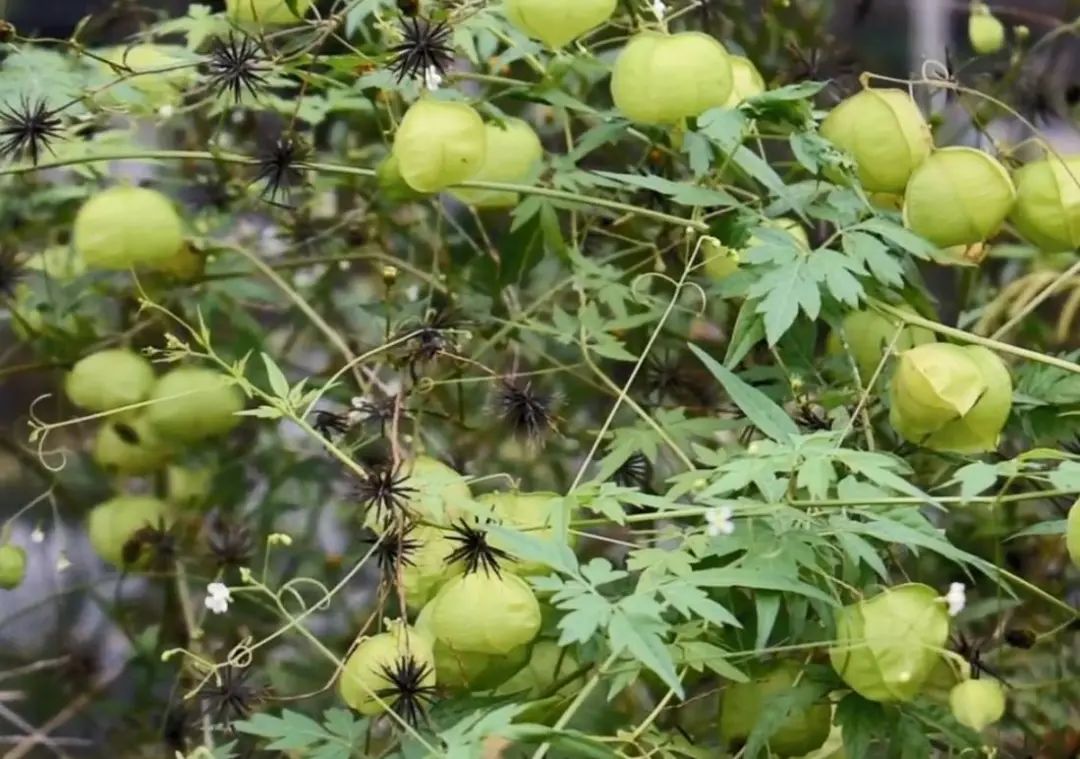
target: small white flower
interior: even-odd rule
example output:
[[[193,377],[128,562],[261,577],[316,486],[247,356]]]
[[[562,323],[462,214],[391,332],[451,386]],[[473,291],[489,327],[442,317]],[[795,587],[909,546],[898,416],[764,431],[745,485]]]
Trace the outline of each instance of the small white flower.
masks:
[[[230,590],[222,583],[214,582],[207,585],[207,595],[204,601],[206,608],[212,612],[218,614],[223,614],[228,611],[229,604],[232,600]]]
[[[707,532],[710,537],[716,537],[720,535],[731,535],[735,529],[735,525],[732,519],[733,511],[730,507],[709,508],[704,515],[708,524]]]
[[[45,535],[44,531],[39,527],[35,527],[30,536],[32,542],[36,544],[40,544],[44,541]]]
[[[438,69],[434,66],[429,66],[424,73],[424,86],[430,91],[434,91],[438,89],[443,80],[443,78]]]
[[[665,4],[662,0],[652,0],[651,9],[658,21],[663,21],[667,11],[667,8]]]
[[[167,119],[171,117],[175,114],[175,108],[171,105],[167,104],[160,107],[158,111],[158,115],[163,119]]]
[[[948,608],[949,615],[954,617],[960,613],[965,607],[966,603],[966,597],[965,584],[954,581],[950,586],[945,598]]]

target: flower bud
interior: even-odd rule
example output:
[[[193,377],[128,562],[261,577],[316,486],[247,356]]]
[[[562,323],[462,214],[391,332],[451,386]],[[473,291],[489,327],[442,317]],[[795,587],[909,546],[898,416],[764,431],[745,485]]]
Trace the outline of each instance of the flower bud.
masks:
[[[925,343],[902,353],[890,389],[892,425],[908,440],[916,441],[944,427],[948,422],[960,418],[971,410],[987,388],[987,382],[979,366],[962,347],[945,343]]]
[[[442,101],[425,98],[413,104],[405,114],[395,135],[392,151],[400,176],[411,188],[420,192],[431,193],[472,178],[485,162],[486,136],[482,119],[472,107],[460,102]]]
[[[889,317],[872,310],[864,310],[848,313],[842,321],[843,332],[864,385],[868,383],[878,365],[885,357],[885,351],[899,330],[893,349],[897,355],[919,345],[935,342],[934,333],[924,328],[904,325],[898,320],[894,321]],[[844,349],[839,333],[832,333],[828,342],[828,352],[835,355],[843,355]],[[906,312],[915,313],[909,307],[902,307]]]
[[[723,45],[711,36],[700,32],[685,32],[672,35],[645,30],[632,37],[616,58],[611,83],[611,92],[616,107],[630,120],[646,124],[673,124],[685,118],[694,117],[711,108],[722,106],[727,102],[733,90],[733,75],[730,59]]]
[[[763,78],[751,60],[741,56],[730,55],[729,58],[732,69],[732,78],[733,84],[731,94],[725,104],[726,108],[734,108],[743,102],[764,92],[766,88]]]
[[[980,731],[987,726],[1000,720],[1005,713],[1006,703],[1004,688],[994,679],[970,679],[955,686],[950,692],[949,703],[951,712],[959,723],[976,731]]]
[[[978,366],[986,388],[973,407],[959,418],[949,422],[920,443],[924,446],[934,451],[971,454],[997,450],[999,437],[1011,411],[1013,387],[1010,375],[1005,365],[995,353],[981,346],[968,346],[963,348],[969,359]]]
[[[951,147],[938,150],[916,169],[907,186],[903,214],[906,225],[913,231],[942,248],[985,241],[996,233],[1013,207],[1016,197],[1016,190],[1006,169],[995,159],[982,151],[965,147]]]
[[[1001,50],[1005,41],[1005,29],[1001,21],[994,15],[986,4],[975,2],[972,6],[968,24],[969,40],[975,52],[982,55],[992,54]]]
[[[1073,564],[1080,569],[1080,499],[1078,499],[1070,509],[1066,524],[1066,547]]]
[[[22,547],[6,543],[0,545],[0,589],[10,590],[19,586],[25,577],[27,560],[25,551]]]
[[[726,688],[721,702],[720,729],[721,738],[729,748],[745,743],[758,721],[768,701],[789,691],[800,677],[801,669],[797,663],[786,661],[748,683],[735,683]],[[771,754],[783,757],[806,755],[819,749],[828,738],[831,724],[831,708],[826,700],[804,709],[793,709],[768,737],[768,746]]]
[[[145,188],[129,186],[116,186],[93,195],[80,207],[75,219],[72,234],[73,245],[80,253],[89,269],[122,270],[140,266],[155,267],[169,262],[177,253],[183,244],[181,220],[169,199],[157,191]]]
[[[143,496],[117,496],[94,507],[89,513],[87,531],[90,544],[102,559],[118,567],[125,566],[124,552],[125,545],[141,529],[147,527],[156,528],[163,521],[168,524],[171,520],[171,511],[166,503],[156,498]]]
[[[539,631],[541,623],[540,607],[533,590],[520,578],[504,570],[497,574],[481,570],[452,578],[438,592],[432,602],[431,630],[436,639],[457,651],[497,654],[506,654],[512,650],[533,640]]]
[[[1009,218],[1026,240],[1048,252],[1072,251],[1080,247],[1080,155],[1063,159],[1053,157],[1028,164],[1015,173],[1017,201]]]
[[[854,690],[867,699],[885,702],[911,700],[919,693],[936,665],[949,634],[949,617],[937,591],[923,584],[905,584],[885,591],[875,597],[841,609],[837,615],[837,645],[829,650],[831,663],[841,678]]]
[[[933,139],[929,127],[915,103],[906,91],[897,89],[866,89],[837,105],[821,125],[821,135],[852,156],[856,163],[859,179],[865,189],[871,192],[888,193],[902,193],[912,174],[929,156],[933,147]]]
[[[393,692],[400,687],[391,677],[408,671],[417,675],[415,686],[429,688],[435,686],[437,677],[431,641],[421,633],[399,622],[391,623],[389,631],[362,640],[346,661],[339,680],[339,691],[343,700],[351,707],[362,714],[373,715],[381,713],[384,709],[373,696],[377,695],[388,707],[393,707],[398,697]]]
[[[508,20],[529,37],[540,40],[550,47],[558,49],[610,19],[616,8],[617,0],[506,0],[504,8]]]
[[[528,123],[520,119],[511,118],[502,125],[491,123],[485,124],[486,146],[485,159],[478,172],[469,179],[472,181],[517,183],[525,180],[534,166],[542,159],[543,149],[537,134]],[[452,195],[467,204],[480,208],[506,208],[515,206],[520,196],[514,192],[467,188],[451,190]]]
[[[149,361],[141,355],[126,349],[107,349],[88,355],[77,362],[65,378],[65,391],[69,400],[76,405],[90,411],[107,411],[141,402],[149,396],[155,383],[154,370]]]

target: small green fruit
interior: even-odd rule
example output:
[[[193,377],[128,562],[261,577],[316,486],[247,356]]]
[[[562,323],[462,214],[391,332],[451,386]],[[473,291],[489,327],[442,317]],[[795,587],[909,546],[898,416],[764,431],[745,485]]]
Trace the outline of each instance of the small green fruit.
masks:
[[[720,719],[720,735],[729,748],[744,744],[755,726],[763,709],[769,700],[787,692],[799,679],[801,668],[793,662],[784,662],[752,682],[731,684],[723,695]],[[803,711],[792,711],[771,736],[768,741],[769,753],[781,757],[801,756],[822,747],[829,735],[831,722],[831,708],[826,701],[811,706]]]
[[[949,616],[935,589],[919,584],[906,584],[887,590],[872,598],[841,609],[837,614],[837,645],[829,650],[831,663],[842,679],[854,690],[867,699],[884,702],[909,701],[917,695],[934,670],[949,633]]]
[[[739,268],[741,261],[741,256],[737,250],[724,245],[714,238],[708,238],[703,241],[699,255],[703,257],[703,267],[706,274],[714,281],[722,281],[736,272]]]
[[[453,521],[461,519],[468,515],[470,506],[473,502],[471,491],[465,478],[450,466],[428,456],[417,456],[412,462],[405,465],[409,476],[403,486],[415,491],[409,495],[408,507],[420,518],[435,524],[449,526]]]
[[[1005,29],[1002,23],[991,11],[985,3],[974,3],[969,17],[968,29],[970,42],[975,52],[982,55],[992,54],[1001,50],[1005,42]]]
[[[74,404],[90,411],[108,411],[138,403],[148,398],[155,384],[155,374],[150,362],[138,354],[126,349],[110,349],[94,353],[79,360],[65,378],[65,389],[68,399]]]
[[[515,674],[500,685],[496,690],[496,694],[517,695],[524,700],[535,699],[550,695],[569,696],[580,690],[581,681],[577,678],[567,681],[554,694],[548,693],[554,685],[568,678],[580,669],[580,664],[570,649],[549,640],[540,640],[533,645],[528,653],[528,660]]]
[[[226,0],[226,13],[231,21],[241,24],[289,25],[297,23],[309,10],[313,4],[313,0],[297,0],[295,6],[300,16],[293,14],[285,0]]]
[[[10,590],[19,586],[25,577],[27,560],[26,552],[23,548],[9,543],[0,544],[0,589]]]
[[[478,497],[477,502],[481,509],[488,512],[483,516],[514,528],[536,528],[542,525],[548,525],[540,529],[531,529],[528,535],[545,540],[553,540],[557,536],[550,525],[554,522],[555,509],[564,509],[564,499],[556,493],[548,492],[522,493],[514,492],[497,492]],[[544,563],[513,560],[504,563],[513,573],[523,576],[551,573],[551,568]],[[507,550],[497,535],[489,535],[490,544],[496,548]]]
[[[891,384],[892,422],[905,438],[914,441],[938,431],[948,423],[965,415],[973,408],[988,386],[980,367],[963,347],[944,343],[927,343],[903,352]]]
[[[170,523],[172,518],[169,506],[156,498],[141,496],[118,496],[93,507],[88,518],[88,534],[91,545],[102,559],[118,567],[124,567],[124,546],[143,527],[158,527],[161,522]]]
[[[986,384],[986,389],[972,408],[958,419],[950,421],[923,441],[923,446],[935,451],[972,454],[997,450],[999,437],[1011,411],[1013,389],[1010,374],[1001,359],[991,351],[980,346],[966,346],[964,350],[969,358],[977,365]]]
[[[875,193],[902,193],[912,174],[929,156],[933,147],[933,138],[929,127],[911,96],[902,89],[866,89],[837,105],[821,125],[821,135],[852,156],[856,163],[859,179],[865,189]]]
[[[123,475],[142,475],[155,471],[164,466],[173,453],[170,447],[160,439],[143,416],[132,419],[109,421],[103,423],[98,432],[93,449],[93,457],[96,463],[105,470]]]
[[[1080,568],[1080,499],[1070,509],[1067,520],[1066,529],[1066,549],[1075,567]]]
[[[871,310],[852,311],[844,317],[842,324],[844,334],[864,385],[869,381],[901,325],[899,321],[894,322],[887,316]],[[921,327],[907,326],[901,329],[893,348],[897,354],[916,346],[934,342],[935,338],[932,332]],[[839,333],[831,333],[828,344],[828,353],[841,356],[844,351]]]
[[[242,418],[236,414],[244,407],[244,397],[239,388],[232,384],[227,376],[217,371],[195,367],[182,367],[170,371],[161,377],[154,386],[149,400],[156,402],[147,408],[146,417],[156,432],[165,439],[189,444],[224,434],[235,428]]]
[[[1048,252],[1072,251],[1080,247],[1080,156],[1063,159],[1051,158],[1028,164],[1017,171],[1014,177],[1017,189],[1017,201],[1010,218],[1017,229],[1027,240]]]
[[[181,509],[191,509],[200,507],[207,503],[211,492],[215,471],[214,467],[206,467],[198,468],[187,466],[174,465],[168,467],[166,471],[166,497],[169,503]]]
[[[540,40],[550,47],[556,49],[561,48],[573,40],[607,21],[615,11],[617,0],[506,0],[504,7],[508,20],[529,37]]]
[[[630,120],[646,124],[674,124],[685,118],[696,117],[708,109],[725,105],[733,92],[732,64],[725,48],[715,38],[700,32],[685,32],[671,35],[645,30],[634,36],[622,50],[615,61],[611,84],[611,92],[616,107]]]
[[[392,151],[401,177],[415,191],[432,193],[472,178],[484,164],[486,152],[486,132],[480,115],[471,107],[461,102],[441,101],[423,98],[412,105],[405,114],[395,135]]]
[[[914,171],[906,189],[903,214],[906,225],[913,231],[942,248],[983,242],[995,234],[1011,211],[1016,199],[1016,190],[1006,169],[995,159],[982,151],[965,147],[951,147],[937,150]]]
[[[122,270],[134,267],[155,267],[165,264],[175,256],[184,242],[181,221],[169,199],[160,193],[150,189],[130,186],[117,186],[98,193],[85,202],[76,215],[73,231],[73,245],[81,254],[88,267],[93,269]]]
[[[733,84],[732,91],[724,107],[734,108],[743,102],[764,92],[766,88],[763,78],[753,63],[746,57],[731,55],[729,58],[732,69]]]
[[[400,623],[395,623],[388,632],[362,640],[346,661],[339,680],[339,690],[343,700],[356,711],[368,715],[380,714],[384,707],[376,700],[375,695],[388,706],[393,707],[399,697],[392,692],[398,687],[391,677],[411,670],[420,676],[415,685],[426,688],[434,687],[437,679],[431,642],[426,636]]]
[[[516,648],[532,641],[540,630],[541,613],[538,601],[531,587],[518,577],[504,570],[499,574],[488,574],[481,571],[454,577],[439,590],[432,602],[431,630],[436,639],[456,651],[495,654],[506,654]]]
[[[976,731],[980,731],[989,725],[999,721],[1005,713],[1006,701],[1004,690],[996,680],[988,679],[970,679],[955,686],[950,693],[949,700],[950,710],[958,722]]]
[[[543,149],[538,136],[528,123],[519,119],[507,119],[503,125],[489,123],[485,125],[486,143],[485,159],[478,172],[471,177],[470,181],[514,183],[523,181],[543,156]],[[519,200],[519,194],[514,192],[478,189],[462,188],[451,190],[451,194],[463,202],[478,208],[512,208]]]
[[[464,564],[459,561],[448,563],[446,558],[457,548],[457,544],[447,538],[445,531],[439,527],[420,524],[407,533],[406,539],[414,542],[415,548],[407,554],[408,561],[402,561],[400,582],[408,606],[413,609],[423,607],[448,579],[464,571]]]

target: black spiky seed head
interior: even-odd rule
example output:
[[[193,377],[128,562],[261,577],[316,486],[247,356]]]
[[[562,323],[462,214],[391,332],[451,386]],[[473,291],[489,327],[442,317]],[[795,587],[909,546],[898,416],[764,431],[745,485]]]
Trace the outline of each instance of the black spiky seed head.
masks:
[[[244,35],[239,36],[231,32],[226,40],[218,39],[210,55],[208,63],[208,85],[222,95],[230,95],[235,103],[239,103],[245,91],[255,98],[269,85],[264,75],[269,71],[268,60],[258,42],[250,36]]]
[[[418,662],[411,654],[401,655],[392,665],[380,665],[379,674],[390,683],[389,687],[376,691],[376,695],[385,701],[390,702],[391,708],[403,721],[413,727],[418,726],[427,706],[434,701],[435,687],[424,684],[432,672],[431,664]]]
[[[220,568],[239,568],[247,565],[254,551],[254,539],[250,527],[240,522],[228,520],[218,514],[214,514],[209,521],[206,534],[206,543],[209,551]]]
[[[416,489],[406,484],[409,478],[407,474],[402,474],[400,467],[395,468],[385,465],[365,468],[365,473],[356,487],[356,494],[362,508],[366,511],[374,510],[376,519],[384,525],[405,524],[409,517],[409,500],[416,493]]]
[[[422,546],[419,540],[409,537],[413,527],[409,525],[399,529],[395,529],[383,535],[379,541],[375,551],[376,561],[384,580],[390,584],[395,584],[399,568],[406,566],[415,566],[413,559],[414,554]],[[374,542],[374,538],[367,542]]]
[[[321,435],[328,440],[332,442],[337,435],[342,435],[348,432],[350,427],[347,416],[333,412],[322,410],[316,410],[314,414],[313,428]]]
[[[149,557],[148,565],[151,570],[164,572],[173,568],[179,551],[177,537],[173,527],[161,519],[155,525],[147,524],[135,531],[122,547],[121,557],[125,566],[134,565],[144,554]]]
[[[1037,637],[1035,633],[1029,629],[1019,628],[1013,628],[1005,631],[1003,638],[1010,647],[1026,650],[1031,649],[1037,641]]]
[[[482,570],[487,574],[501,575],[499,562],[510,560],[510,556],[504,551],[490,545],[487,539],[487,531],[481,527],[469,525],[465,520],[460,520],[451,526],[447,539],[459,545],[446,558],[446,563],[451,564],[458,561],[464,561],[466,574],[471,574]]]
[[[253,182],[265,182],[260,197],[272,204],[276,204],[279,193],[287,199],[292,189],[303,181],[303,174],[298,165],[307,157],[308,149],[300,140],[289,137],[282,137],[276,143],[273,148],[262,155],[259,160],[259,170]]]
[[[641,451],[635,451],[612,473],[611,480],[622,487],[632,487],[641,490],[647,489],[651,482],[653,472],[651,462]]]
[[[393,55],[391,71],[395,73],[398,83],[405,78],[422,79],[430,69],[434,69],[444,76],[447,70],[453,63],[454,53],[451,43],[452,29],[445,21],[433,22],[420,16],[408,17],[401,19],[402,42],[389,48]]]
[[[521,383],[510,380],[503,380],[498,387],[495,400],[496,410],[516,437],[534,443],[540,443],[555,427],[555,419],[553,409],[554,400],[551,396],[534,391],[530,382]]]
[[[13,250],[2,248],[0,252],[0,294],[9,297],[14,297],[16,288],[25,271]]]
[[[50,142],[60,137],[61,120],[58,116],[59,110],[49,109],[44,98],[33,101],[23,96],[18,105],[0,106],[0,158],[11,158],[18,154],[28,155],[33,165],[37,165],[41,154],[45,151],[52,153]]]
[[[250,670],[228,665],[219,670],[217,677],[211,680],[199,693],[203,705],[204,715],[211,719],[215,725],[219,725],[232,733],[234,720],[247,718],[258,704],[265,699],[267,693],[266,689],[252,684]]]
[[[420,7],[420,0],[397,0],[397,6],[399,10],[404,16],[411,17],[415,16],[419,13]]]

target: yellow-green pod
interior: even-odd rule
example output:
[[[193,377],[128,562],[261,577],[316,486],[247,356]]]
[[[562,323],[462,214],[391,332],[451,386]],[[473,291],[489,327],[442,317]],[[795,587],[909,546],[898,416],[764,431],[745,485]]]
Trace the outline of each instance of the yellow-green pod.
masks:
[[[729,58],[732,69],[732,91],[725,105],[728,109],[736,107],[741,103],[760,94],[765,91],[765,83],[760,73],[752,61],[745,57],[730,55]]]
[[[215,370],[196,367],[181,367],[166,373],[156,382],[150,397],[154,404],[147,407],[146,418],[157,433],[164,439],[184,443],[191,443],[228,433],[243,419],[236,414],[244,408],[244,394],[224,374]]]
[[[434,598],[430,628],[434,637],[455,651],[495,654],[506,654],[518,647],[531,642],[538,634],[541,624],[541,613],[538,601],[531,587],[519,577],[504,570],[497,574],[480,570],[451,578],[438,592]]]
[[[471,177],[469,181],[481,181],[505,183],[518,183],[524,181],[534,166],[542,159],[543,149],[537,134],[527,122],[514,118],[506,120],[503,124],[489,123],[485,125],[486,145],[485,159],[478,172]],[[457,188],[450,191],[452,195],[467,204],[480,208],[507,208],[515,206],[519,199],[519,194],[515,192],[467,188]]]
[[[1047,252],[1073,251],[1080,247],[1080,155],[1062,159],[1050,158],[1031,163],[1018,170],[1014,175],[1017,191],[1017,200],[1009,219],[1025,239]]]
[[[181,220],[172,203],[166,196],[154,190],[131,186],[118,186],[97,193],[85,202],[77,213],[72,233],[73,245],[78,250],[87,266],[92,269],[121,270],[133,267],[158,267],[172,260],[184,243]]]
[[[258,24],[272,26],[283,26],[297,24],[312,6],[314,0],[296,0],[295,7],[299,16],[290,9],[286,0],[226,0],[226,12],[229,19],[237,24],[248,25]]]
[[[970,679],[955,686],[950,693],[949,699],[950,711],[959,723],[978,732],[1001,719],[1005,712],[1006,704],[1005,692],[1001,684],[991,678]]]
[[[729,684],[722,695],[720,718],[720,735],[729,748],[743,745],[756,725],[768,700],[786,692],[794,686],[801,674],[801,668],[795,662],[785,661],[749,682]],[[826,700],[803,709],[794,710],[777,726],[768,739],[769,754],[781,757],[802,756],[820,748],[828,738],[831,724],[831,708]]]
[[[617,0],[505,0],[504,9],[507,17],[511,23],[529,37],[543,42],[551,48],[558,49],[609,20],[616,9]]]
[[[158,528],[161,523],[169,524],[172,519],[171,510],[166,503],[156,498],[144,496],[117,496],[94,507],[88,515],[88,537],[93,548],[103,560],[118,567],[125,567],[124,547],[144,527]]]
[[[397,164],[397,171],[407,185],[419,192],[432,193],[472,178],[484,164],[486,152],[486,134],[483,122],[476,110],[464,103],[424,98],[413,104],[405,114],[395,135],[392,152]]]
[[[948,423],[965,415],[973,408],[988,387],[980,367],[963,347],[945,343],[927,343],[903,352],[892,380],[890,391],[892,425],[907,439],[914,443],[939,430]]]
[[[982,453],[996,450],[1001,432],[1011,411],[1013,390],[1011,378],[1007,367],[995,353],[981,346],[965,346],[964,350],[970,360],[978,366],[986,388],[972,408],[959,418],[949,422],[921,442],[923,446],[935,451],[968,454]]]
[[[362,640],[346,661],[339,679],[339,693],[346,704],[362,714],[371,715],[381,714],[384,708],[380,701],[392,708],[399,698],[394,692],[399,686],[394,679],[399,678],[420,688],[433,688],[437,681],[432,644],[428,637],[398,622],[389,624],[389,631]]]
[[[973,3],[968,24],[969,40],[976,53],[983,55],[993,54],[1001,50],[1005,43],[1005,27],[985,3]]]
[[[173,452],[170,446],[160,439],[144,417],[139,416],[135,418],[107,421],[100,426],[93,448],[93,460],[107,472],[125,475],[143,475],[159,470],[168,462]]]

